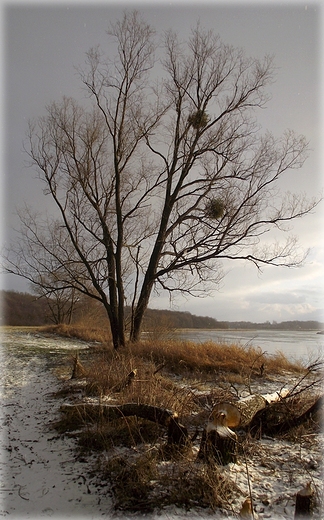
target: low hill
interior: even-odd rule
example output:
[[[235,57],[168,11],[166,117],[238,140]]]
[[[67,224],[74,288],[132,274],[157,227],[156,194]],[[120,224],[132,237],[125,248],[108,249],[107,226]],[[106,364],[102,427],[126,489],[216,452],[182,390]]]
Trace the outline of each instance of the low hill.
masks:
[[[143,325],[144,330],[165,329],[241,329],[286,330],[324,330],[324,324],[317,321],[285,321],[280,323],[274,322],[257,323],[240,321],[233,322],[227,321],[219,321],[214,318],[206,316],[197,316],[189,312],[154,309],[149,308],[146,312]],[[39,326],[53,323],[49,309],[45,299],[38,299],[31,294],[12,291],[0,291],[0,300],[1,304],[0,325],[17,326]],[[73,321],[81,321],[86,315],[88,319],[92,312],[97,318],[100,317],[102,311],[102,318],[106,319],[106,315],[104,309],[100,309],[97,304],[88,298],[76,309]]]

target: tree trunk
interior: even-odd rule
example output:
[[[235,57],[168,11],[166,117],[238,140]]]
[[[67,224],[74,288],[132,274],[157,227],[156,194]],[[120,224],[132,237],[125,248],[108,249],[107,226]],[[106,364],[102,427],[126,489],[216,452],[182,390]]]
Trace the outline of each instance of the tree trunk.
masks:
[[[130,341],[134,342],[139,341],[144,314],[148,306],[152,290],[154,285],[158,264],[161,257],[161,253],[165,242],[165,235],[171,211],[173,206],[171,192],[170,194],[172,174],[169,174],[168,185],[165,196],[165,200],[158,234],[156,240],[145,275],[135,311],[130,337]]]
[[[110,325],[112,337],[113,346],[116,351],[120,347],[125,346],[124,322],[120,323],[118,316],[118,309],[116,304],[114,309],[107,301],[102,300],[107,313]]]
[[[135,342],[139,341],[141,332],[141,328],[143,320],[144,315],[148,305],[154,282],[154,274],[156,270],[156,266],[159,258],[160,252],[157,251],[153,254],[152,252],[150,265],[147,271],[143,283],[141,292],[135,309],[130,336],[130,341]]]
[[[65,404],[61,406],[61,412],[68,414],[70,419],[75,419],[76,424],[84,424],[85,421],[94,422],[104,419],[109,420],[113,420],[129,416],[136,416],[156,423],[168,429],[168,443],[180,445],[185,445],[188,441],[188,433],[187,428],[182,425],[179,421],[177,413],[163,408],[149,405],[132,403],[120,405],[112,405],[92,403],[83,403],[79,404]]]

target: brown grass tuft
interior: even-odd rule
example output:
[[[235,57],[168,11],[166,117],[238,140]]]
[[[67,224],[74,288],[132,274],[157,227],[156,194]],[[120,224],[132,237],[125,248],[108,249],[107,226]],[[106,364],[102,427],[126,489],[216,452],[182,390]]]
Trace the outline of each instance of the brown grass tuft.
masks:
[[[203,507],[215,510],[220,507],[228,507],[234,497],[242,494],[241,490],[221,472],[217,466],[208,466],[197,463],[192,455],[179,453],[178,457],[167,461],[162,459],[160,450],[151,450],[137,457],[129,455],[116,456],[107,461],[101,469],[105,478],[111,482],[115,503],[115,509],[134,512],[142,514],[162,509],[168,506],[173,505],[188,510],[197,507]]]
[[[109,326],[102,327],[101,325],[97,325],[90,322],[89,323],[82,321],[84,322],[72,324],[62,324],[47,326],[43,328],[44,332],[47,332],[71,338],[76,338],[88,342],[97,342],[105,345],[110,344],[111,340],[111,334]]]
[[[304,371],[302,365],[296,362],[291,362],[285,357],[283,353],[279,352],[274,356],[269,356],[262,352],[261,348],[251,346],[245,347],[234,344],[227,344],[208,342],[198,344],[190,341],[174,341],[150,341],[138,343],[129,347],[134,356],[138,356],[144,359],[151,359],[156,363],[165,363],[167,369],[177,374],[190,373],[221,373],[228,372],[246,377],[248,375],[261,375],[264,373],[276,373],[286,370],[298,372]]]

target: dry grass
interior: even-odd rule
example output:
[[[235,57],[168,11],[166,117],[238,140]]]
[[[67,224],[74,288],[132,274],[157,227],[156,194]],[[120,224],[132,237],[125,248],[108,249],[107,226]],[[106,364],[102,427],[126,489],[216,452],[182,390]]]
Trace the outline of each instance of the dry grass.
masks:
[[[172,505],[188,510],[196,507],[214,510],[221,507],[230,508],[230,504],[234,497],[242,494],[241,490],[231,481],[223,475],[219,467],[204,465],[197,462],[190,452],[174,454],[172,459],[166,460],[163,452],[157,448],[135,457],[130,454],[113,457],[101,466],[102,475],[110,482],[114,494],[115,508],[119,510],[128,511],[145,514]]]
[[[157,371],[157,366],[154,362],[128,352],[121,354],[112,350],[98,352],[94,352],[90,359],[83,366],[85,378],[84,392],[86,396],[99,396],[107,398],[120,404],[133,402],[161,407],[177,411],[180,416],[185,416],[197,410],[194,393],[187,388],[180,386],[167,375]],[[128,375],[136,370],[136,376],[129,381]]]
[[[273,356],[269,356],[263,353],[260,348],[250,346],[246,347],[234,344],[227,344],[208,342],[198,344],[190,341],[153,341],[141,342],[134,345],[130,345],[129,348],[133,355],[145,359],[151,359],[157,364],[164,363],[168,370],[176,374],[190,373],[229,373],[241,375],[245,377],[248,375],[262,375],[262,373],[278,373],[285,371],[302,372],[304,369],[300,363],[296,362],[291,362],[280,352]]]
[[[167,369],[175,374],[228,373],[244,377],[253,375],[274,374],[286,371],[301,373],[304,369],[301,363],[289,361],[282,352],[278,351],[275,355],[267,355],[258,347],[236,345],[238,344],[217,343],[210,341],[202,343],[195,343],[190,341],[174,339],[173,335],[162,335],[164,339],[159,341],[160,334],[151,334],[148,341],[142,341],[135,344],[129,343],[125,348],[120,350],[121,355],[135,359],[137,365],[139,359],[152,362],[158,365],[163,363]],[[74,337],[89,342],[98,342],[105,350],[108,361],[114,354],[111,343],[111,334],[108,327],[90,320],[70,325],[65,324],[48,327],[44,330],[63,336]]]
[[[66,337],[72,338],[76,338],[88,342],[97,342],[102,344],[106,344],[110,343],[111,339],[111,335],[110,330],[108,326],[103,327],[99,324],[93,323],[92,321],[88,322],[83,320],[81,323],[77,323],[69,325],[67,324],[62,324],[43,327],[44,332],[52,333]]]
[[[147,404],[169,409],[178,413],[180,422],[186,426],[190,437],[194,437],[196,431],[200,434],[212,407],[217,402],[235,399],[236,395],[229,387],[225,388],[222,382],[237,379],[238,383],[255,378],[261,378],[261,365],[265,367],[263,377],[288,371],[296,373],[305,371],[300,365],[291,363],[281,354],[268,357],[258,348],[216,344],[211,342],[198,345],[190,342],[170,340],[163,342],[152,338],[148,341],[130,345],[117,352],[111,347],[90,348],[87,352],[83,350],[80,360],[83,366],[80,387],[85,398],[93,399],[98,403],[118,404],[130,403]],[[93,421],[86,422],[84,417],[66,414],[56,426],[60,432],[73,431],[68,435],[76,435],[81,455],[93,452],[105,452],[105,457],[98,459],[97,475],[100,481],[108,481],[113,495],[115,509],[141,513],[162,509],[172,504],[187,510],[196,507],[205,507],[211,509],[224,508],[229,511],[234,498],[241,494],[235,483],[227,479],[219,467],[198,462],[196,454],[201,437],[182,448],[167,444],[167,430],[156,424],[137,417],[125,417],[109,421],[98,414],[98,418]],[[136,369],[136,377],[129,380],[128,375]],[[79,380],[68,382],[74,390]],[[206,385],[208,378],[213,384]]]

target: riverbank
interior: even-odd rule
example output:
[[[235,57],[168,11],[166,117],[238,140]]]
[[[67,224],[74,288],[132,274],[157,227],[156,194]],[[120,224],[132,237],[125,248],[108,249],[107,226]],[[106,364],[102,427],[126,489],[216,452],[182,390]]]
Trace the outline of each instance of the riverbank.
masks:
[[[62,338],[38,331],[34,333],[20,331],[14,341],[14,333],[2,354],[2,373],[6,374],[2,423],[6,434],[3,450],[8,470],[2,480],[2,514],[10,516],[92,518],[118,516],[134,518],[134,511],[151,519],[210,518],[211,510],[214,519],[236,518],[251,487],[256,514],[261,518],[284,519],[293,518],[295,495],[310,479],[319,497],[321,493],[321,436],[314,424],[300,429],[289,436],[255,439],[243,438],[237,463],[208,472],[204,466],[196,463],[197,440],[190,451],[168,459],[161,451],[165,438],[163,432],[144,421],[127,419],[118,424],[84,424],[82,428],[66,428],[63,434],[51,429],[61,418],[59,411],[62,404],[82,401],[99,402],[104,398],[108,402],[154,402],[178,412],[193,434],[208,417],[210,406],[215,399],[249,394],[250,390],[261,393],[275,391],[300,379],[302,374],[289,372],[262,374],[249,370],[250,377],[240,382],[234,381],[240,374],[232,373],[232,380],[214,370],[194,371],[170,355],[174,365],[164,365],[143,352],[118,354],[113,364],[106,351],[95,345],[88,349],[86,343],[70,338]],[[86,376],[71,381],[72,357],[77,351]],[[137,375],[132,384],[117,392],[110,389],[131,370],[137,369]]]

